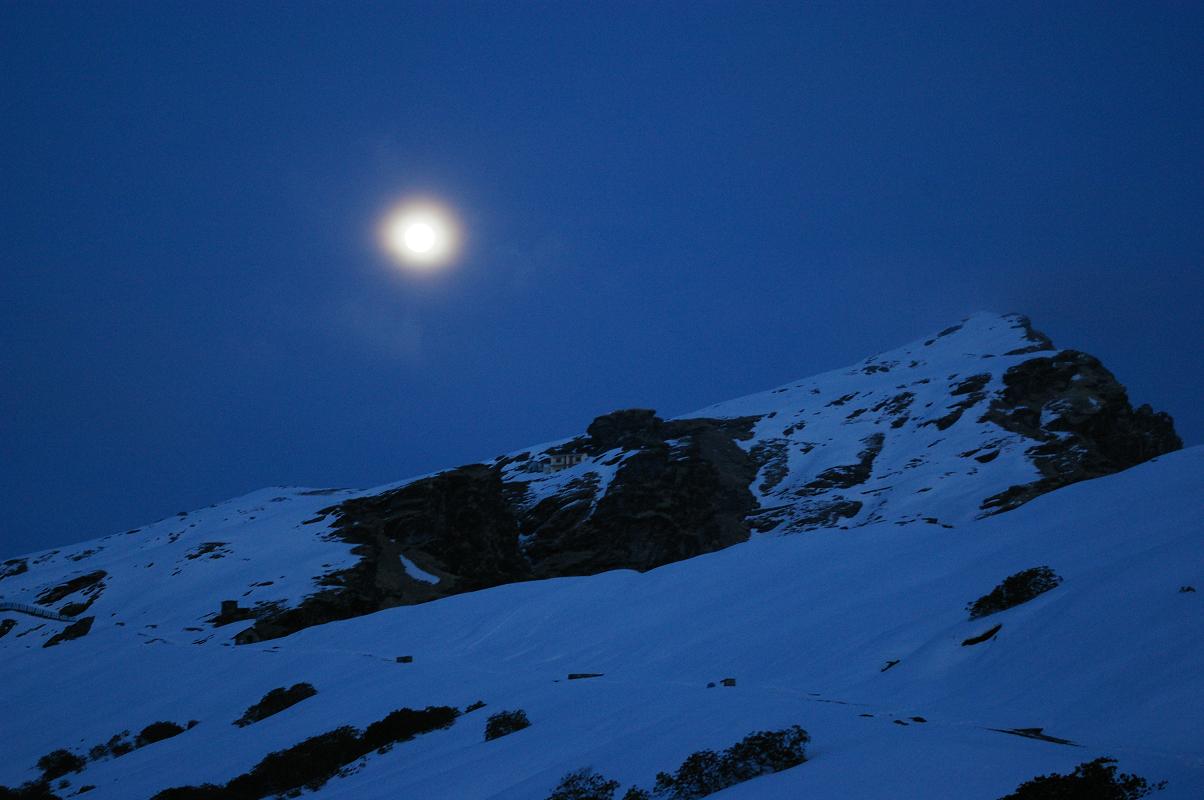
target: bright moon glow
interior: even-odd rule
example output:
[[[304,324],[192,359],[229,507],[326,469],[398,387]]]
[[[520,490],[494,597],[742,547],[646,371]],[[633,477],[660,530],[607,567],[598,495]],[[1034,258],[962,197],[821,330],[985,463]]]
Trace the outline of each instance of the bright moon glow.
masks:
[[[423,268],[430,268],[448,263],[456,254],[459,244],[459,230],[454,218],[446,209],[430,202],[411,202],[393,209],[385,218],[381,228],[382,245],[386,251],[404,265]]]

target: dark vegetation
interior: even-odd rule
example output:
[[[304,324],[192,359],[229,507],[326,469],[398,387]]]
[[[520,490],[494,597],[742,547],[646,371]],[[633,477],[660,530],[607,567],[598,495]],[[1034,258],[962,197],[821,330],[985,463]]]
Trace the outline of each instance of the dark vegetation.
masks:
[[[129,741],[130,731],[126,730],[111,737],[109,742],[91,747],[86,757],[63,748],[52,751],[41,757],[36,763],[36,767],[43,772],[40,781],[25,784],[17,790],[0,786],[0,800],[11,798],[34,800],[54,797],[49,791],[49,783],[68,774],[82,772],[88,762],[123,756],[134,750],[178,735],[198,724],[194,719],[185,727],[171,721],[160,721],[149,724],[140,731],[133,741]]]
[[[240,727],[247,726],[278,713],[316,694],[317,690],[310,683],[302,682],[287,688],[278,687],[271,690],[264,695],[261,700],[246,709],[242,716],[232,724]]]
[[[805,746],[810,740],[809,734],[798,725],[778,731],[754,732],[720,753],[707,750],[697,752],[687,757],[674,774],[658,773],[652,795],[660,800],[695,800],[739,783],[796,766],[806,761]]]
[[[1016,791],[999,800],[1137,800],[1165,787],[1165,781],[1150,785],[1146,779],[1127,773],[1117,774],[1116,761],[1110,758],[1098,758],[1093,761],[1080,764],[1069,775],[1054,773],[1037,777],[1020,785]]]
[[[485,740],[488,741],[508,735],[531,725],[525,711],[520,709],[512,711],[500,711],[490,716],[487,720],[485,730]]]
[[[589,767],[572,771],[565,775],[546,800],[612,800],[614,793],[619,788],[619,782],[611,779],[606,778]]]
[[[1002,611],[1027,602],[1061,584],[1062,578],[1047,566],[1038,566],[1018,572],[1006,578],[989,593],[970,603],[966,607],[971,619],[975,619]]]
[[[652,792],[633,786],[622,796],[622,800],[697,800],[742,782],[797,766],[805,761],[805,746],[810,740],[809,734],[799,726],[792,726],[783,730],[754,732],[722,752],[706,750],[696,752],[687,757],[673,774],[662,772],[658,774]],[[612,800],[620,784],[588,768],[582,768],[566,774],[546,800]]]
[[[0,800],[62,800],[59,796],[52,793],[46,782],[29,782],[18,788],[12,788],[0,786]]]
[[[134,748],[139,748],[177,736],[185,731],[184,727],[169,721],[160,721],[151,724],[142,729],[136,737]]]
[[[433,706],[422,710],[405,708],[395,711],[361,731],[351,726],[344,726],[310,738],[286,749],[269,754],[248,772],[234,778],[224,785],[209,784],[171,788],[158,793],[151,800],[256,800],[269,796],[295,793],[303,789],[316,790],[332,778],[343,773],[349,765],[374,751],[383,752],[397,743],[410,740],[421,734],[451,726],[459,714],[457,709],[444,706]]]
[[[69,773],[79,773],[86,767],[86,760],[78,755],[66,749],[58,749],[44,755],[37,761],[36,765],[43,773],[42,779],[47,782],[61,777]]]

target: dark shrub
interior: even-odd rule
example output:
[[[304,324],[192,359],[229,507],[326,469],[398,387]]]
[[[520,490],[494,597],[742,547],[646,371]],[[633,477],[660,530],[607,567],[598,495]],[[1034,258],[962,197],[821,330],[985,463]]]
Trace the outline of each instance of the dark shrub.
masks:
[[[62,800],[59,796],[52,793],[47,783],[43,782],[31,782],[14,789],[8,787],[0,786],[0,800]]]
[[[120,757],[132,751],[135,745],[126,738],[131,734],[128,730],[115,735],[106,743],[93,746],[88,752],[88,760],[95,761],[108,757]]]
[[[244,727],[278,713],[316,694],[317,690],[310,684],[305,682],[295,684],[289,688],[279,687],[271,690],[263,696],[261,700],[249,707],[240,718],[233,723],[237,726]]]
[[[651,796],[648,791],[634,786],[629,788],[622,798],[622,800],[651,800]]]
[[[1136,800],[1165,787],[1165,781],[1150,786],[1145,779],[1131,774],[1116,774],[1116,760],[1109,758],[1099,758],[1093,761],[1080,764],[1068,775],[1053,773],[1035,778],[1020,785],[1015,792],[1004,797],[999,800]]]
[[[456,708],[434,705],[423,710],[401,709],[370,725],[364,733],[351,726],[344,726],[305,740],[286,749],[269,754],[248,772],[238,776],[223,786],[209,784],[168,789],[156,794],[152,800],[255,800],[271,795],[290,794],[305,789],[315,790],[340,773],[347,766],[371,752],[414,737],[419,734],[450,726],[460,714]]]
[[[570,772],[563,777],[557,786],[546,800],[613,800],[613,796],[620,784],[616,781],[607,779],[590,768],[586,767]]]
[[[86,765],[85,759],[65,749],[58,749],[46,754],[36,762],[37,768],[43,771],[43,781],[50,781],[73,772],[77,773],[83,770]]]
[[[143,747],[178,735],[186,730],[181,726],[171,721],[159,721],[146,726],[137,736],[135,740],[135,747]]]
[[[531,724],[525,712],[520,709],[512,711],[502,711],[494,714],[487,719],[485,730],[485,740],[488,741],[505,736],[527,727]]]
[[[697,752],[687,757],[675,774],[658,773],[652,795],[665,800],[695,800],[747,780],[793,767],[805,761],[805,746],[810,740],[809,734],[798,725],[783,730],[754,732],[721,753],[706,750]]]
[[[1026,602],[1058,586],[1063,580],[1047,566],[1039,566],[1019,572],[1008,577],[988,594],[967,605],[971,620],[1008,609]]]
[[[482,708],[486,706],[486,702],[478,700],[465,708],[464,713],[466,714]]]
[[[160,792],[154,796],[153,800],[234,800],[234,796],[227,791],[226,787],[212,784],[204,784],[199,786],[194,786],[171,788]]]
[[[120,757],[132,752],[135,748],[134,744],[124,737],[129,737],[129,731],[124,731],[123,733],[113,736],[107,744],[110,754],[114,757]]]
[[[420,734],[452,726],[459,714],[458,710],[450,707],[429,707],[421,711],[405,708],[392,712],[384,718],[369,725],[363,735],[364,746],[370,751],[390,746],[395,743],[407,741]]]
[[[794,726],[785,730],[754,732],[726,750],[723,756],[725,775],[735,783],[746,781],[761,775],[774,773],[801,764],[805,759],[805,746],[811,737],[800,727]]]
[[[657,775],[653,792],[659,797],[667,797],[676,800],[693,800],[716,792],[732,784],[724,782],[721,756],[710,749],[693,753],[686,758],[674,774],[662,772]]]
[[[287,749],[269,754],[249,772],[232,780],[226,787],[232,796],[260,798],[269,795],[282,794],[301,787],[315,790],[337,774],[341,768],[369,752],[363,745],[358,730],[350,726],[345,726],[307,739]]]

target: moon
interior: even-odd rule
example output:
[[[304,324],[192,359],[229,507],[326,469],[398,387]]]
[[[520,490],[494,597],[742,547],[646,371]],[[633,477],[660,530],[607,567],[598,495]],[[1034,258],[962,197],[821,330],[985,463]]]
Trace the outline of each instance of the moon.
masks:
[[[445,206],[429,201],[410,201],[395,207],[385,215],[380,228],[380,238],[383,249],[402,266],[427,269],[443,266],[451,262],[458,252],[461,238],[460,228],[454,216]]]

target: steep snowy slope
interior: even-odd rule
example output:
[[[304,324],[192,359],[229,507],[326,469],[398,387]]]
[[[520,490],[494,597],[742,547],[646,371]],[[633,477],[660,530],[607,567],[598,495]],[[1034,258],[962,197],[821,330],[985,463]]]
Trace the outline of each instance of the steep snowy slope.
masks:
[[[722,791],[720,798],[998,798],[1029,777],[1111,754],[1127,770],[1169,782],[1160,798],[1204,797],[1204,646],[1200,625],[1204,585],[1204,448],[1171,453],[1112,476],[1067,485],[1177,447],[1168,419],[1130,407],[1110,375],[1079,354],[1058,354],[1020,318],[979,315],[946,334],[817,378],[664,422],[637,412],[600,418],[583,437],[370,492],[268,490],[110,538],[6,563],[0,585],[2,600],[34,603],[94,620],[84,634],[44,647],[66,624],[0,611],[1,785],[35,780],[39,758],[60,747],[78,753],[161,720],[192,728],[115,758],[102,754],[54,791],[66,798],[88,785],[91,798],[147,798],[170,786],[227,782],[273,752],[343,725],[364,726],[403,706],[488,704],[440,730],[365,759],[314,793],[321,798],[545,798],[562,774],[584,765],[645,789],[692,751],[728,746],[753,730],[800,724],[813,736],[806,764]],[[965,607],[1013,574],[1038,566],[1051,567],[1062,583],[1024,604],[973,620]],[[318,694],[248,727],[231,724],[272,688],[311,682]],[[261,643],[232,644],[258,602],[257,629],[308,608],[296,632]],[[485,743],[485,717],[515,707],[527,711],[532,727]],[[572,453],[582,462],[551,474],[531,467],[546,456]],[[584,577],[528,578],[621,566],[624,558],[646,572],[618,569]],[[1006,732],[1036,728],[1066,744]],[[241,610],[217,617],[226,599],[239,600]],[[447,542],[480,548],[471,561]],[[835,504],[852,513],[815,516]],[[728,676],[736,686],[706,688]]]

